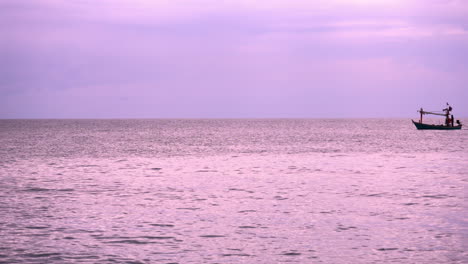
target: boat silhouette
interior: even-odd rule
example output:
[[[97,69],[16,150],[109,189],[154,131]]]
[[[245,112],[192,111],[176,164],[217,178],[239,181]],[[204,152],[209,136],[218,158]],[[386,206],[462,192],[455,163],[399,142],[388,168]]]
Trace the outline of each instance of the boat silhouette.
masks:
[[[436,130],[450,130],[461,129],[462,125],[460,121],[458,120],[455,122],[454,116],[450,113],[453,109],[447,102],[447,108],[443,109],[442,112],[430,111],[424,111],[422,107],[421,109],[417,111],[420,113],[420,118],[419,122],[412,121],[418,130],[425,130],[429,129]],[[426,115],[432,115],[445,116],[445,123],[440,125],[423,123],[423,116]]]

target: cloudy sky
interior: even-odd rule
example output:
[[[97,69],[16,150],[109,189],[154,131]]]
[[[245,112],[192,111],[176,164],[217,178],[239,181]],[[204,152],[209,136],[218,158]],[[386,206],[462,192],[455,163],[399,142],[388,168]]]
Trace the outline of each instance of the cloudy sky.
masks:
[[[296,118],[345,117],[418,117],[416,109],[441,110],[450,101],[455,115],[468,117],[468,1],[462,0],[181,0],[0,0],[0,118],[257,118],[292,117]]]

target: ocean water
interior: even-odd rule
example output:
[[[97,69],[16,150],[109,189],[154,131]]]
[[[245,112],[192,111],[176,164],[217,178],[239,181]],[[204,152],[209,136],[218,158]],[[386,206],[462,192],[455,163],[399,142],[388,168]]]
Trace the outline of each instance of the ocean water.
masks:
[[[417,131],[410,120],[396,119],[260,119],[256,120],[0,120],[0,263],[338,263],[468,263],[468,210],[467,206],[468,160],[468,131]]]

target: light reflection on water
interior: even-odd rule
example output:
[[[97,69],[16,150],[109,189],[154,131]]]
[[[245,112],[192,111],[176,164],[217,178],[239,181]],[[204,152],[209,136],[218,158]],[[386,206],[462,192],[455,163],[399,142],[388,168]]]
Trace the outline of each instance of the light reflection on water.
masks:
[[[466,198],[468,143],[466,131],[417,131],[408,120],[341,120],[19,120],[0,120],[0,209],[0,262],[9,263],[270,263],[285,262],[308,263],[468,263],[465,251],[468,232]]]

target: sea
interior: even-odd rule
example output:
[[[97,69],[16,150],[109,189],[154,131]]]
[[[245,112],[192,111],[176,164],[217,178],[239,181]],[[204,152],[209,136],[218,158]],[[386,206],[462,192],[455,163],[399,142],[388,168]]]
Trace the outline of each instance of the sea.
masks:
[[[388,263],[468,263],[468,130],[448,131],[417,131],[410,119],[111,119],[107,120],[0,120],[0,263],[167,263]]]

